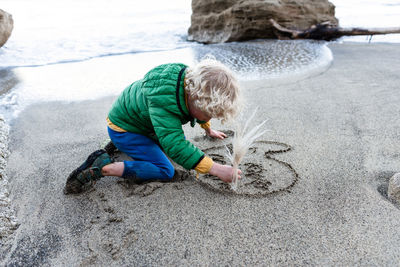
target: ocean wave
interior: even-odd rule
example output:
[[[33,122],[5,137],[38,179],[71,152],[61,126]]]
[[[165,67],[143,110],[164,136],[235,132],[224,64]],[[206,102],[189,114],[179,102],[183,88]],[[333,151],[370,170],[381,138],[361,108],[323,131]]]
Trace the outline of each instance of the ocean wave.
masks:
[[[141,78],[149,70],[158,65],[170,62],[181,62],[190,66],[201,60],[206,55],[212,55],[232,69],[241,81],[247,81],[267,79],[275,84],[281,81],[292,81],[324,71],[329,65],[332,60],[332,55],[325,42],[299,40],[298,41],[260,40],[255,41],[208,45],[197,45],[184,48],[161,51],[98,57],[83,61],[78,61],[62,64],[50,64],[38,67],[24,67],[8,69],[8,77],[14,77],[13,89],[6,95],[0,98],[0,113],[10,118],[17,116],[20,111],[30,104],[47,101],[80,101],[118,95],[122,89],[134,81]]]
[[[63,56],[59,56],[58,58],[53,57],[45,58],[41,57],[40,59],[33,57],[29,59],[20,60],[16,57],[11,54],[4,57],[5,61],[0,63],[0,71],[14,68],[25,67],[39,67],[49,65],[72,63],[86,61],[92,59],[113,56],[117,56],[135,54],[141,53],[164,52],[172,51],[178,49],[189,47],[201,46],[203,44],[193,43],[179,43],[175,45],[170,47],[153,47],[146,49],[136,49],[125,51],[124,50],[111,52],[110,51],[106,51],[103,53],[98,52],[85,55],[86,54],[78,54],[74,57]],[[8,57],[12,57],[14,59],[7,60]],[[7,51],[7,48],[3,49]],[[15,63],[14,65],[11,63]]]

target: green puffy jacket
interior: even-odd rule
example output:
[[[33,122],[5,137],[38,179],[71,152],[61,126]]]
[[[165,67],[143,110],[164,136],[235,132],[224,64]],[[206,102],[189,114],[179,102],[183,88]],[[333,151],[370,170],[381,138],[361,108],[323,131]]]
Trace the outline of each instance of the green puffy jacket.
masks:
[[[114,103],[108,115],[110,121],[114,124],[129,132],[133,132],[147,136],[157,141],[168,156],[177,163],[187,169],[194,169],[204,156],[204,153],[187,140],[185,138],[182,125],[190,121],[193,128],[196,120],[190,116],[185,103],[184,85],[184,81],[186,65],[174,63],[161,65],[153,69],[146,74],[143,79],[136,81],[126,88]]]

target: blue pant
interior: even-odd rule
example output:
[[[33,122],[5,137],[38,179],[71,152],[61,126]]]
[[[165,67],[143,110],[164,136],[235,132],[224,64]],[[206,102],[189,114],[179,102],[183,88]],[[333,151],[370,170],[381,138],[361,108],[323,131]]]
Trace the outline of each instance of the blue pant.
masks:
[[[172,179],[175,171],[173,166],[158,144],[151,139],[143,135],[129,132],[118,132],[113,130],[108,127],[108,132],[111,139],[114,144],[118,149],[134,159],[134,161],[124,161],[124,171],[122,177],[127,178],[135,178],[141,180],[162,180],[167,181]]]

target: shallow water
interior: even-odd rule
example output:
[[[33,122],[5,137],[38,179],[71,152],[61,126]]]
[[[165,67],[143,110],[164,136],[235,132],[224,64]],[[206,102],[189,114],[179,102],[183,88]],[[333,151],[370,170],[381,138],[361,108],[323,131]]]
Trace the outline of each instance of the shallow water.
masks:
[[[5,115],[8,120],[14,117],[28,105],[42,101],[75,101],[98,98],[117,94],[126,86],[137,79],[154,66],[167,62],[181,62],[191,65],[207,54],[211,54],[232,68],[238,75],[240,80],[255,80],[259,79],[280,80],[294,80],[324,71],[332,60],[332,55],[324,42],[300,41],[258,41],[210,45],[205,45],[186,41],[191,12],[190,0],[175,0],[171,1],[149,0],[138,4],[128,0],[101,1],[83,0],[64,1],[38,0],[33,2],[26,0],[3,0],[1,8],[12,14],[15,22],[14,30],[8,42],[0,50],[0,114]],[[382,27],[398,26],[398,19],[400,15],[400,0],[375,1],[371,0],[333,0],[341,26]],[[400,41],[399,35],[374,36],[371,41]],[[342,39],[354,41],[368,41],[368,36]]]
[[[369,28],[392,27],[400,27],[400,0],[385,0],[381,1],[373,0],[331,0],[331,2],[335,4],[336,8],[335,11],[341,27],[360,27]],[[371,36],[364,36],[346,37],[342,39],[343,41],[362,42],[387,42],[400,43],[400,34],[390,34],[388,35],[376,35],[371,38]]]
[[[193,45],[186,41],[187,30],[190,25],[191,1],[181,0],[166,1],[160,0],[153,0],[141,1],[139,5],[137,1],[121,0],[108,1],[104,0],[60,0],[56,1],[48,0],[2,0],[1,8],[12,14],[14,21],[14,31],[6,44],[0,51],[0,67],[34,66],[82,60],[103,56],[148,51],[169,50]]]
[[[15,22],[13,33],[7,43],[0,51],[0,68],[24,66],[34,66],[83,60],[102,56],[155,51],[164,51],[201,45],[187,41],[187,30],[190,26],[191,6],[191,0],[149,0],[140,2],[125,0],[115,0],[111,2],[106,0],[60,0],[56,1],[48,0],[2,0],[1,8],[12,14]],[[331,0],[336,6],[336,14],[342,27],[399,27],[400,7],[400,0],[387,0],[383,1],[369,0]],[[400,35],[373,36],[372,41],[400,41]],[[357,40],[366,41],[369,37],[344,38],[344,40]]]
[[[3,71],[8,80],[9,86],[14,86],[13,90],[0,99],[0,114],[4,114],[8,120],[13,118],[28,105],[44,101],[77,101],[95,99],[119,94],[127,85],[140,78],[150,69],[154,66],[168,62],[182,62],[191,66],[206,55],[212,55],[232,68],[237,74],[240,80],[244,81],[271,78],[282,79],[288,76],[305,76],[316,71],[322,71],[326,69],[332,60],[331,52],[326,46],[324,42],[306,41],[254,41],[243,43],[234,43],[192,47],[168,51],[131,54],[109,57],[102,57],[80,62],[47,65],[38,67],[20,67]]]

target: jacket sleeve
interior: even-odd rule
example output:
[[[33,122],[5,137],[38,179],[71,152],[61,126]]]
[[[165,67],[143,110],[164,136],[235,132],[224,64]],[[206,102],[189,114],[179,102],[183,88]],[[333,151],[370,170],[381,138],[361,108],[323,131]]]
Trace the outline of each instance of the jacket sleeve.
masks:
[[[168,110],[168,105],[161,106],[158,101],[151,101],[153,100],[150,96],[148,99],[148,105],[149,115],[160,144],[166,154],[174,161],[186,169],[194,169],[200,161],[204,158],[204,153],[185,138],[180,119]]]
[[[204,129],[205,130],[207,130],[211,128],[211,124],[210,121],[204,122],[200,122],[199,120],[200,127]]]

